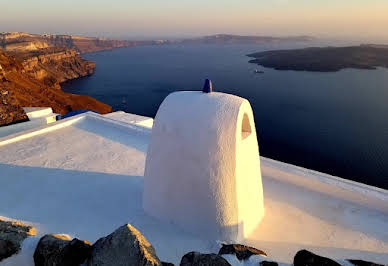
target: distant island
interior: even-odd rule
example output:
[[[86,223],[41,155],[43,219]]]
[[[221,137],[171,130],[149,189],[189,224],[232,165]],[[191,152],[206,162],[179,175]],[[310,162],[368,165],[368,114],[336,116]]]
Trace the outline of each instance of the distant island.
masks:
[[[250,54],[247,56],[255,58],[255,59],[248,61],[262,66],[279,70],[311,71],[320,72],[335,72],[345,68],[366,69],[375,69],[378,67],[383,67],[388,68],[388,45],[383,45],[365,44],[360,46],[338,47],[313,47],[301,49],[267,51]]]
[[[241,35],[221,34],[215,34],[217,35],[212,35],[195,38],[185,39],[178,41],[178,43],[197,44],[256,44],[273,43],[296,42],[309,42],[315,40],[315,38],[310,36],[293,36],[283,37],[261,36],[245,36]]]

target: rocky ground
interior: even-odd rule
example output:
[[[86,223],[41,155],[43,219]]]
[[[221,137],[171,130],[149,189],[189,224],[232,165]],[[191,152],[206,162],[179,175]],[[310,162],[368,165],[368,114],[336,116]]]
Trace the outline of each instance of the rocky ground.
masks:
[[[32,236],[36,234],[34,227],[26,225],[20,222],[12,221],[5,221],[0,219],[0,261],[9,257],[17,253],[21,250],[21,245],[25,238]]]
[[[157,255],[154,248],[148,241],[136,228],[129,224],[125,224],[107,236],[99,239],[92,245],[89,241],[84,240],[80,240],[76,238],[72,239],[67,235],[55,234],[49,234],[41,237],[35,249],[33,256],[35,266],[54,266],[86,265],[90,266],[111,265],[121,266],[140,265],[154,266],[159,265],[170,266],[175,264],[161,261]],[[255,248],[239,244],[223,244],[217,255],[213,253],[207,254],[193,251],[184,255],[180,262],[180,266],[216,266],[245,265],[278,266],[277,262],[270,260],[265,252]],[[21,245],[24,239],[28,237],[36,234],[34,227],[17,222],[0,220],[0,261],[4,260],[18,253],[21,249]],[[306,250],[301,250],[295,255],[293,265],[300,266],[319,266],[323,265],[332,266],[338,266],[343,265],[331,259],[317,255]],[[346,265],[379,266],[379,264],[360,260],[346,260]],[[255,260],[251,259],[255,256]]]
[[[7,90],[2,88],[1,90],[0,88],[0,125],[8,125],[17,122],[21,122],[28,121],[28,118],[22,107],[21,107],[14,94],[13,91]]]

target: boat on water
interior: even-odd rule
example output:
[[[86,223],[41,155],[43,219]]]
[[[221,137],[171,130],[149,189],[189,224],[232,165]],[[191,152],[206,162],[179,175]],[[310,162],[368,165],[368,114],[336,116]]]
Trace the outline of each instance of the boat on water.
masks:
[[[254,73],[259,74],[263,74],[264,72],[264,71],[257,69],[256,70],[255,68]]]

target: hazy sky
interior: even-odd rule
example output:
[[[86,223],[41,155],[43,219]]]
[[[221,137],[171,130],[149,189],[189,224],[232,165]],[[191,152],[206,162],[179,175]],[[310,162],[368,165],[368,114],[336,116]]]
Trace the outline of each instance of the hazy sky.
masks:
[[[221,33],[267,35],[311,35],[319,37],[341,37],[375,41],[381,40],[388,41],[388,0],[189,0],[61,0],[0,0],[0,31],[24,31],[38,33],[65,33],[124,38],[161,36],[192,36],[208,34]]]

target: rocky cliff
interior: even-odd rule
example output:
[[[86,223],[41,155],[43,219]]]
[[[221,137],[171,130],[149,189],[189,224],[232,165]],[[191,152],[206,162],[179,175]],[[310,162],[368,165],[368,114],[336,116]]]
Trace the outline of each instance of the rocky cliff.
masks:
[[[21,107],[52,107],[53,111],[59,113],[64,114],[70,111],[80,109],[90,109],[100,113],[106,113],[111,112],[112,108],[95,99],[88,96],[70,94],[63,92],[60,88],[60,82],[79,77],[92,74],[95,66],[93,62],[82,59],[78,52],[63,48],[45,48],[34,51],[14,52],[5,52],[0,50],[0,89],[1,93],[0,104],[0,125],[5,125],[25,120],[27,117]]]
[[[83,59],[78,52],[72,49],[60,48],[50,47],[52,48],[45,48],[34,51],[19,51],[7,52],[21,62],[24,71],[31,76],[43,82],[48,85],[53,86],[59,89],[62,82],[73,79],[93,74],[95,66],[94,62],[88,61]]]
[[[92,52],[117,48],[134,46],[138,45],[155,44],[159,43],[155,41],[137,41],[115,40],[110,40],[101,38],[78,36],[65,35],[43,34],[45,35],[22,33],[24,32],[14,32],[10,33],[0,33],[0,48],[2,47],[6,51],[28,51],[51,47],[63,47],[76,50],[78,52],[83,53]]]

